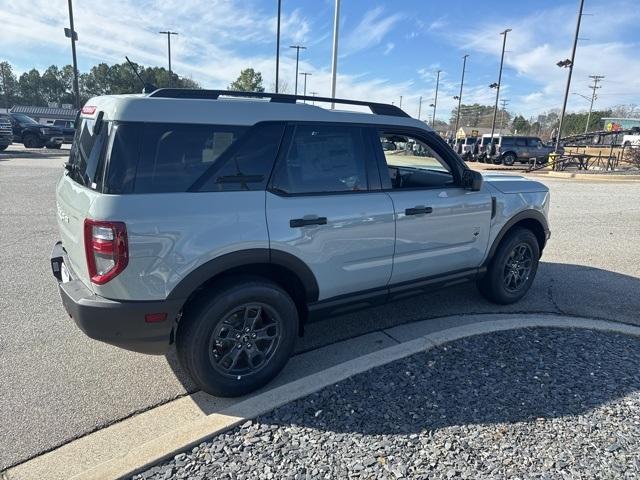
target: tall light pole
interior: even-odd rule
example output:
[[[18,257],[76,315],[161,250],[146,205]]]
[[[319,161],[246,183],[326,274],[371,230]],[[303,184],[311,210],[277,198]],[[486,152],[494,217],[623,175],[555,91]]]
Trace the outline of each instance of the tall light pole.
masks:
[[[419,98],[418,119],[419,121],[421,118],[421,107],[423,102],[423,98],[421,95]]]
[[[337,54],[338,48],[339,15],[340,7],[340,0],[335,0],[334,25],[333,39],[332,58],[332,70],[331,77],[332,75],[331,86],[331,98],[335,98],[336,90],[337,62],[338,58]],[[331,109],[335,109],[335,103],[331,102]]]
[[[306,49],[306,47],[298,45],[294,45],[289,47],[296,50],[296,59],[295,80],[295,94],[296,96],[298,92],[297,87],[298,89],[298,75],[299,57],[299,53],[301,49]]]
[[[0,62],[0,74],[2,78],[2,82],[4,97],[5,108],[8,110],[9,108],[9,96],[7,89],[6,76],[4,68],[5,67],[3,62]]]
[[[469,55],[465,54],[463,57],[463,65],[461,82],[459,95],[457,96],[458,104],[457,113],[454,131],[454,142],[457,138],[457,133],[459,124],[461,104],[462,95],[466,66],[466,62]],[[456,99],[456,97],[453,98]]]
[[[313,74],[306,72],[302,72],[298,75],[300,75],[304,76],[304,86],[303,95],[306,96],[307,81],[307,77]],[[306,104],[306,101],[305,102]]]
[[[402,107],[403,96],[401,95],[400,95],[399,108],[403,108]]]
[[[506,29],[499,34],[503,36],[503,41],[501,57],[499,72],[499,76],[497,84],[492,84],[496,89],[496,97],[494,110],[493,115],[491,135],[490,140],[490,154],[492,155],[495,153],[494,148],[495,143],[494,140],[495,126],[498,107],[499,98],[501,85],[501,79],[502,75],[504,58],[506,44],[507,34],[513,29]]]
[[[563,103],[555,145],[555,152],[558,153],[562,130],[565,112],[569,94],[571,82],[572,73],[574,65],[575,57],[581,22],[582,15],[584,4],[584,0],[580,0],[573,45],[571,59],[558,62],[557,65],[561,67],[568,67],[569,69]]]
[[[432,127],[436,126],[435,125],[435,120],[437,104],[438,95],[439,83],[439,79],[441,71],[442,70],[438,70],[437,73],[437,78],[433,108],[432,123]]]
[[[279,67],[280,45],[280,37],[281,15],[281,0],[278,0],[277,17],[277,27],[276,50],[276,62],[275,85],[275,93],[278,93],[279,89]]]
[[[171,87],[172,83],[173,84],[172,74],[171,57],[171,43],[170,39],[172,35],[178,35],[178,33],[177,32],[173,32],[168,30],[169,31],[161,31],[158,33],[163,34],[167,34],[168,58],[169,83]]]
[[[319,93],[315,91],[314,91],[310,91],[310,95],[313,97],[314,97]],[[312,100],[312,105],[315,105],[315,101]]]
[[[593,107],[594,101],[596,98],[596,90],[602,87],[598,86],[599,81],[605,78],[604,76],[600,75],[590,75],[589,78],[593,79],[594,83],[590,88],[593,90],[591,100],[590,107],[584,133],[586,134],[588,131],[590,120],[591,115]]]
[[[80,109],[80,101],[79,88],[78,73],[76,52],[75,43],[78,38],[76,31],[75,33],[74,25],[72,4],[72,0],[68,0],[68,7],[70,27],[69,29],[65,28],[65,36],[71,39],[72,56],[73,66],[73,84],[75,104],[76,109]]]

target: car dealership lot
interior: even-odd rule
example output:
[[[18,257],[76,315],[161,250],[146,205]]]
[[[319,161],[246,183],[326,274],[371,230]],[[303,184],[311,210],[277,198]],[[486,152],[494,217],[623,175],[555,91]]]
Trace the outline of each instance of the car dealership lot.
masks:
[[[172,358],[144,356],[92,341],[79,331],[63,310],[49,266],[50,249],[58,238],[55,220],[54,184],[63,171],[64,151],[29,150],[13,146],[0,155],[0,238],[4,254],[0,262],[1,315],[0,330],[0,395],[3,399],[0,440],[5,447],[0,456],[0,470],[98,428],[181,395],[193,388],[180,372]],[[552,191],[551,221],[552,237],[543,257],[538,276],[531,291],[523,301],[509,307],[497,307],[483,300],[471,285],[464,285],[376,309],[329,319],[309,326],[298,346],[299,352],[371,331],[420,319],[463,313],[498,312],[551,312],[602,318],[640,324],[640,251],[637,241],[640,231],[640,190],[637,183],[597,182],[584,183],[550,179],[545,181]]]

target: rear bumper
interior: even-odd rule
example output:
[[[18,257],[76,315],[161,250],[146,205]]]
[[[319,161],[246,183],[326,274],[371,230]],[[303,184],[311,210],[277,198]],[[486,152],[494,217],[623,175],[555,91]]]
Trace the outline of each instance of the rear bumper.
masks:
[[[54,246],[51,256],[53,274],[57,281],[62,301],[66,311],[80,329],[91,338],[126,349],[147,354],[164,354],[171,345],[179,311],[182,306],[182,300],[140,301],[119,301],[107,299],[94,294],[85,284],[71,273],[71,280],[62,282],[61,266],[65,261],[66,254],[59,241]],[[166,313],[166,319],[159,322],[149,323],[145,321],[145,314]],[[65,266],[68,270],[68,261]]]

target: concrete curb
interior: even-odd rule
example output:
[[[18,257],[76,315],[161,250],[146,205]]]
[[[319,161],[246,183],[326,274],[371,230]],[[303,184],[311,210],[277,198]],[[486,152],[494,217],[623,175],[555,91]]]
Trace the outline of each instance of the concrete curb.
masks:
[[[123,478],[149,467],[230,428],[273,409],[365,371],[461,338],[499,331],[533,327],[551,327],[588,329],[640,336],[640,327],[607,321],[584,318],[534,314],[510,315],[487,314],[450,317],[453,322],[462,320],[466,324],[433,332],[432,319],[400,326],[385,330],[386,334],[400,343],[360,356],[229,405],[214,413],[208,414],[143,443],[122,454],[116,454],[114,447],[118,442],[119,434],[136,435],[136,431],[124,432],[115,431],[111,438],[102,440],[92,448],[114,448],[113,458],[94,465],[70,465],[76,460],[64,450],[69,444],[10,469],[4,472],[9,480],[28,478],[72,478],[76,480]],[[173,404],[187,400],[183,398],[144,413],[153,415],[154,410],[172,408]],[[99,431],[70,443],[84,441],[101,432]],[[203,396],[201,392],[189,397]]]
[[[624,182],[636,182],[640,181],[640,175],[630,175],[608,174],[588,174],[573,172],[542,171],[541,171],[537,172],[527,172],[526,175],[537,176],[552,178],[569,179],[591,181],[601,181]]]

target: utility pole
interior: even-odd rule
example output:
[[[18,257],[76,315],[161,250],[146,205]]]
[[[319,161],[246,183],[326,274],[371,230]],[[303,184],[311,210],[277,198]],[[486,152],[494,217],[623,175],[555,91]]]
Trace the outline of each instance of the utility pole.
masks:
[[[560,140],[562,131],[563,123],[570,89],[572,73],[574,65],[576,51],[584,5],[584,0],[580,0],[573,45],[571,58],[568,63],[565,61],[557,63],[560,66],[568,66],[569,69],[562,110],[561,113],[554,151],[557,153],[559,149]]]
[[[280,37],[281,15],[281,0],[278,0],[277,17],[277,27],[276,50],[276,63],[275,86],[275,93],[278,93],[279,89],[279,67],[280,45]]]
[[[74,25],[72,4],[72,0],[68,0],[68,7],[70,27],[69,29],[65,29],[65,36],[71,39],[73,70],[74,75],[73,78],[73,87],[74,91],[75,105],[76,109],[80,110],[80,101],[79,88],[78,73],[76,52],[75,43],[78,38],[76,31],[75,33]]]
[[[589,87],[593,90],[591,100],[589,112],[585,129],[584,133],[586,134],[588,131],[592,111],[594,102],[596,98],[596,90],[599,89],[598,82],[605,78],[604,76],[600,75],[591,75],[588,77],[594,80],[594,84]]]
[[[494,110],[492,123],[492,127],[490,141],[490,154],[493,155],[495,146],[494,138],[496,117],[497,113],[501,83],[501,79],[502,75],[504,58],[506,44],[507,34],[513,29],[506,29],[499,34],[503,36],[503,41],[501,57],[498,81],[496,86],[496,97]]]
[[[402,103],[403,97],[401,94],[400,97],[399,108],[402,108]]]
[[[438,95],[439,83],[439,79],[441,71],[442,70],[438,70],[437,73],[437,78],[436,85],[434,102],[433,107],[432,123],[432,127],[435,127],[435,122],[437,103]]]
[[[461,104],[462,94],[464,82],[465,72],[466,66],[466,62],[469,55],[465,54],[463,57],[463,63],[462,76],[459,95],[457,96],[458,104],[456,120],[454,132],[454,142],[457,138],[457,133],[459,124]]]
[[[314,97],[319,93],[315,91],[311,91],[310,94],[313,98]],[[312,101],[312,105],[315,105],[315,101]]]
[[[508,105],[509,100],[505,99],[502,99],[501,101],[502,105],[501,116],[499,130],[499,135],[501,135],[502,130],[504,123],[504,115],[506,107],[507,103]]]
[[[296,49],[296,59],[295,80],[295,95],[297,95],[298,91],[298,73],[299,57],[299,53],[301,49],[306,49],[306,47],[298,45],[294,45],[289,48]]]
[[[158,33],[167,35],[168,57],[169,82],[170,86],[173,84],[172,72],[171,59],[171,40],[170,42],[171,35],[178,35],[178,33],[177,32],[173,32],[168,30],[169,31],[161,31]]]
[[[423,98],[421,95],[419,98],[418,121],[419,120],[421,119],[421,106],[423,102]]]
[[[304,76],[304,91],[303,95],[306,96],[307,81],[307,77],[313,75],[310,73],[304,72],[300,72],[302,73],[298,74]],[[306,103],[306,101],[303,102]]]
[[[340,0],[335,0],[334,25],[333,39],[332,58],[332,63],[331,98],[335,98],[336,90],[337,64],[338,56],[337,58],[338,44],[339,18],[340,4]],[[335,109],[335,103],[332,102],[331,109]]]

